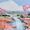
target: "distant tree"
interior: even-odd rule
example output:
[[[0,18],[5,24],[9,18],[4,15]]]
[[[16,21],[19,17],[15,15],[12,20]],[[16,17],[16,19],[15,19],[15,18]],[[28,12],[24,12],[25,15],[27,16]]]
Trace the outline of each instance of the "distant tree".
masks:
[[[19,16],[22,18],[23,18],[23,15]]]

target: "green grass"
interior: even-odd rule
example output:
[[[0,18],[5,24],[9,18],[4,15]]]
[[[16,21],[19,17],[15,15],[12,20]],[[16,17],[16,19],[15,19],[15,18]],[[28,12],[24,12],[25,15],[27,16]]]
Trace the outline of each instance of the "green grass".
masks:
[[[30,18],[30,16],[27,17]]]

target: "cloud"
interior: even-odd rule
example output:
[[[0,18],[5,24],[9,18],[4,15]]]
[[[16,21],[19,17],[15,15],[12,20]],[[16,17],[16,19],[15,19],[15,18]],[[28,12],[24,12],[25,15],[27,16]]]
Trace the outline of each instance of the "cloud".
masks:
[[[14,1],[10,0],[9,1],[1,3],[0,4],[0,8],[7,9],[5,10],[17,11],[18,10],[19,11],[23,11],[23,7],[22,6],[18,6]]]

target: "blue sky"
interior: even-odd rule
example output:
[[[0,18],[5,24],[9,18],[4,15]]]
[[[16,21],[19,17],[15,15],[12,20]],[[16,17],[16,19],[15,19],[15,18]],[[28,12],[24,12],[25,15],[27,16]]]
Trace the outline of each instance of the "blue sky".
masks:
[[[13,0],[17,5],[21,5],[30,4],[30,0]],[[2,2],[8,1],[9,0],[0,0],[0,4]]]
[[[23,11],[23,9],[21,5],[28,4],[30,4],[30,0],[4,0],[0,2],[0,7],[4,9],[13,10],[13,11],[18,10]]]
[[[0,4],[1,3],[9,0],[0,0]]]
[[[30,0],[12,0],[19,5],[21,5],[30,4]]]

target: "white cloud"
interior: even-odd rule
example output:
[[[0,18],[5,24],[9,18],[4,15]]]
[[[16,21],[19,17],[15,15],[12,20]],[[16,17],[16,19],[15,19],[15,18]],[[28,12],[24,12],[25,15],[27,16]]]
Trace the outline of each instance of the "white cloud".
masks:
[[[10,0],[6,2],[0,3],[0,7],[4,9],[8,10],[8,9],[13,11],[14,9],[14,11],[18,10],[21,11],[22,10],[23,12],[23,7],[22,6],[18,6],[16,3],[11,0]]]

